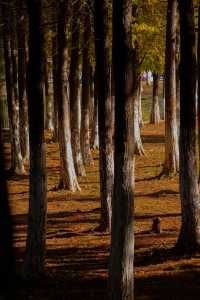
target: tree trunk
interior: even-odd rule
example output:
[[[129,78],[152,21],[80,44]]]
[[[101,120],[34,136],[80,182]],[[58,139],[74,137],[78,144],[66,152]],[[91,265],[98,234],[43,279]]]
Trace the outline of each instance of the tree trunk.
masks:
[[[100,177],[100,190],[101,212],[100,228],[105,231],[108,227],[111,231],[111,221],[112,209],[111,202],[113,189],[114,177],[113,145],[113,130],[112,109],[111,86],[111,71],[110,58],[109,35],[109,6],[107,0],[95,1],[95,39],[96,61],[96,79],[98,83],[97,89],[98,93],[98,103],[99,139],[99,153],[100,157],[99,161]]]
[[[58,57],[57,50],[58,52],[57,41],[57,32],[55,32],[52,38],[52,59],[53,67],[52,65],[53,79],[53,104],[54,108],[53,113],[53,125],[54,129],[53,136],[53,141],[56,142],[58,141],[58,103],[57,92],[58,94],[57,85],[57,71]]]
[[[115,148],[114,171],[114,193],[112,201],[112,221],[111,244],[111,259],[109,272],[110,292],[110,298],[114,300],[134,300],[134,271],[133,267],[134,259],[134,243],[133,220],[133,212],[134,174],[134,141],[133,134],[134,120],[133,103],[137,97],[138,88],[137,77],[135,73],[137,69],[135,50],[132,49],[132,0],[124,0],[120,1],[116,0],[113,3],[113,61],[115,81]]]
[[[91,136],[91,142],[90,142],[92,150],[99,149],[99,141],[98,118],[98,94],[97,79],[95,74],[94,83],[94,107],[93,120]]]
[[[135,144],[135,154],[140,155],[144,155],[144,149],[142,143],[141,135],[140,124],[139,104],[139,99],[138,95],[139,87],[138,85],[137,97],[134,102],[133,104],[134,114],[134,125],[133,132]]]
[[[198,31],[198,40],[197,57],[198,66],[197,64],[198,83],[198,87],[197,85],[198,93],[198,116],[197,114],[198,120],[198,142],[199,160],[199,167],[200,165],[200,4],[199,2],[198,15],[198,26],[199,30]],[[199,168],[199,178],[198,180],[200,185],[200,166]]]
[[[142,94],[143,90],[142,85],[142,79],[140,75],[140,80],[138,92],[139,104],[139,124],[140,128],[142,128],[144,124],[143,120],[142,107]]]
[[[45,95],[46,110],[45,123],[45,128],[48,130],[53,131],[53,114],[52,103],[52,99],[50,93],[49,76],[49,72],[50,70],[47,58],[45,59],[44,72],[44,77]]]
[[[85,6],[83,14],[84,14],[83,21],[84,30],[83,37],[83,50],[82,83],[82,107],[81,130],[81,147],[82,151],[83,161],[85,165],[89,165],[93,163],[93,161],[90,146],[90,69],[89,48],[89,44],[91,33],[91,24],[89,20],[89,11]]]
[[[4,19],[3,34],[3,38],[4,56],[5,62],[6,84],[7,96],[8,110],[10,126],[11,146],[11,170],[16,174],[21,175],[25,173],[21,151],[20,143],[19,126],[19,110],[18,101],[16,87],[17,89],[16,80],[16,70],[14,65],[16,57],[14,55],[14,49],[12,49],[13,44],[11,44],[11,39],[10,28],[8,24],[6,7],[2,3],[2,10]]]
[[[153,93],[152,104],[150,120],[150,124],[156,124],[160,123],[160,116],[159,99],[159,94],[158,96],[159,88],[159,74],[157,73],[153,73]]]
[[[83,161],[81,149],[81,138],[79,121],[80,119],[80,108],[79,110],[80,102],[80,97],[79,93],[80,83],[80,67],[81,63],[80,48],[80,21],[78,18],[78,13],[80,10],[80,3],[76,2],[73,8],[72,31],[71,57],[70,70],[70,102],[71,124],[71,128],[72,144],[74,163],[77,176],[84,176],[86,175],[84,166]]]
[[[28,129],[28,105],[27,101],[26,80],[26,68],[27,64],[26,37],[26,23],[25,14],[23,10],[22,0],[18,0],[18,35],[18,80],[19,100],[20,130],[20,141],[22,156],[24,160],[28,160],[29,158],[29,139],[28,134],[29,136]]]
[[[68,5],[68,0],[60,1],[59,0],[58,25],[58,33],[57,37],[58,49],[58,58],[57,81],[57,90],[58,112],[59,137],[60,157],[60,179],[59,188],[67,189],[73,191],[80,190],[75,170],[73,157],[72,152],[71,138],[70,119],[70,106],[68,93],[67,88],[68,90],[68,75],[66,69],[68,62],[69,57],[68,56],[67,38],[68,30],[68,20],[67,20],[69,9]]]
[[[196,72],[196,59],[195,36],[194,11],[193,1],[189,0],[179,1],[180,17],[181,47],[180,78],[180,192],[182,208],[182,225],[178,243],[180,250],[184,253],[188,253],[190,254],[200,250],[200,202],[198,184],[196,152],[196,128],[195,107],[196,77],[194,75]]]
[[[177,4],[177,0],[168,0],[167,19],[166,39],[165,72],[165,133],[165,157],[164,168],[163,173],[168,174],[176,174],[179,169],[179,159],[178,136],[177,131],[176,108],[176,28]]]
[[[32,277],[38,276],[44,271],[45,259],[46,224],[47,210],[47,191],[46,168],[44,129],[44,99],[43,94],[44,50],[44,37],[42,27],[42,1],[36,0],[28,1],[29,29],[29,59],[27,73],[27,90],[28,100],[29,122],[30,159],[30,173],[29,182],[30,186],[29,197],[28,228],[26,247],[26,253],[24,267],[25,276]]]

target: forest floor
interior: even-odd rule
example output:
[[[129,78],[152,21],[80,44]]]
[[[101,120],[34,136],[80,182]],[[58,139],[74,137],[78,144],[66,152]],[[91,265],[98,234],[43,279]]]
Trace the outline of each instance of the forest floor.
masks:
[[[46,276],[39,281],[31,282],[20,282],[15,299],[25,300],[29,299],[46,300],[75,300],[79,299],[86,300],[100,300],[107,299],[107,276],[110,238],[108,233],[99,233],[94,230],[98,225],[100,208],[99,195],[98,160],[97,153],[94,153],[94,166],[87,168],[87,177],[80,179],[81,192],[71,193],[64,191],[52,191],[58,182],[59,176],[59,165],[58,148],[56,144],[47,143],[48,200],[47,246],[46,263]],[[200,299],[200,256],[179,258],[174,253],[172,249],[177,239],[180,227],[180,205],[178,189],[178,177],[172,178],[157,178],[162,169],[162,164],[164,156],[164,122],[159,125],[145,125],[142,131],[143,140],[145,151],[145,156],[136,158],[135,221],[135,300],[154,300],[158,299],[169,300],[179,299],[183,300]],[[23,261],[25,248],[28,201],[28,175],[23,178],[13,178],[8,182],[12,213],[15,226],[14,240],[19,269]],[[158,234],[152,233],[152,220],[159,215],[161,219],[162,233]],[[7,146],[7,158],[9,158],[9,151]]]

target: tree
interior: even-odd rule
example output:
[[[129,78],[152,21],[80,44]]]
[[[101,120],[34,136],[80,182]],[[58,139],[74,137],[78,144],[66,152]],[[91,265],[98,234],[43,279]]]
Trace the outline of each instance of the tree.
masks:
[[[44,99],[43,95],[44,65],[44,37],[42,27],[42,1],[38,0],[27,1],[29,20],[29,57],[27,73],[27,91],[28,99],[29,121],[30,158],[30,175],[29,180],[30,187],[29,198],[28,229],[26,245],[26,253],[24,265],[24,271],[26,276],[37,276],[44,272],[45,254],[46,224],[47,206],[47,201],[46,196],[47,192],[46,171],[45,146],[44,135]]]
[[[101,222],[100,226],[103,231],[107,228],[111,229],[111,214],[112,210],[111,205],[114,177],[113,145],[113,130],[112,109],[111,86],[111,71],[109,39],[109,2],[106,0],[102,1],[95,1],[95,38],[96,60],[96,78],[98,85],[97,89],[98,91],[98,106],[99,138],[99,148],[100,188],[101,214]]]
[[[165,157],[164,168],[163,172],[167,174],[176,174],[179,169],[179,159],[178,136],[177,130],[176,109],[176,27],[177,5],[177,0],[168,0],[167,17],[166,40],[165,68],[165,133]]]
[[[89,3],[85,3],[83,9],[83,47],[82,52],[83,50],[82,72],[82,102],[81,125],[81,147],[82,151],[83,161],[85,165],[89,165],[94,162],[93,161],[93,160],[90,147],[90,78],[91,80],[90,74],[91,70],[90,68],[91,66],[90,62],[89,49],[91,34],[91,23],[90,19],[89,8],[88,10]]]
[[[137,72],[138,67],[136,57],[136,49],[132,47],[132,11],[135,14],[137,8],[136,5],[137,1],[127,0],[113,0],[113,62],[115,81],[115,144],[114,167],[114,187],[112,205],[112,220],[111,243],[111,257],[109,273],[110,291],[110,297],[114,300],[134,300],[133,287],[134,237],[133,230],[133,203],[134,181],[134,147],[133,128],[134,124],[133,115],[133,104],[137,96],[139,82]]]
[[[158,73],[153,73],[153,93],[152,104],[150,120],[150,124],[155,124],[160,122],[160,117],[159,100],[159,94],[158,96],[159,88],[159,79],[160,77]]]
[[[5,63],[6,83],[7,99],[9,119],[10,128],[11,144],[11,171],[16,174],[21,175],[25,173],[21,151],[20,143],[19,120],[18,101],[16,76],[16,59],[14,46],[11,35],[11,30],[9,18],[9,10],[6,4],[2,2],[2,13],[4,25],[3,28],[3,39],[4,57]]]
[[[200,249],[200,203],[197,172],[196,149],[196,128],[195,111],[196,75],[196,54],[195,35],[194,12],[193,1],[189,0],[183,1],[179,0],[180,22],[181,50],[180,73],[180,191],[182,211],[182,221],[181,230],[177,245],[182,252],[191,254]]]
[[[71,124],[71,129],[72,143],[73,155],[76,172],[77,176],[84,176],[86,175],[84,166],[83,161],[81,149],[81,141],[80,122],[81,118],[80,114],[81,112],[80,110],[81,102],[79,90],[80,90],[80,67],[81,63],[80,46],[80,37],[81,35],[80,20],[78,17],[80,10],[80,4],[78,0],[73,6],[72,27],[72,34],[71,51],[70,74],[70,81],[69,79],[70,87],[70,102]]]
[[[69,21],[68,23],[69,4],[68,0],[59,0],[58,19],[58,31],[57,38],[58,54],[57,77],[57,93],[58,113],[59,135],[60,159],[60,179],[59,188],[68,189],[72,191],[80,190],[75,170],[73,157],[72,152],[71,138],[70,119],[70,107],[68,91],[68,72],[66,72],[66,67],[68,67],[68,59],[69,59],[67,39]]]

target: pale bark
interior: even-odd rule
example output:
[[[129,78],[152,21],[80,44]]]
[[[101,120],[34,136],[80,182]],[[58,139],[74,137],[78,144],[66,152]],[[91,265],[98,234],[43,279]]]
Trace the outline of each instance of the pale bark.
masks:
[[[66,66],[67,68],[69,58],[67,41],[68,29],[69,24],[67,18],[69,10],[69,5],[67,0],[61,1],[59,1],[58,24],[58,33],[57,38],[58,48],[57,85],[57,92],[58,114],[59,136],[60,160],[60,179],[59,188],[69,189],[67,190],[75,191],[80,189],[77,178],[75,170],[73,157],[72,152],[71,138],[70,117],[70,108],[68,88],[68,75],[66,71]]]
[[[166,174],[176,174],[179,169],[179,157],[178,136],[176,114],[176,22],[177,8],[177,4],[176,0],[168,0],[167,21],[166,44],[166,50],[165,73],[165,159],[163,172]]]
[[[142,80],[140,76],[139,90],[138,88],[139,107],[139,122],[140,128],[143,127],[144,123],[143,121],[142,106],[142,91],[143,93]]]
[[[153,73],[153,91],[152,104],[150,118],[150,124],[156,124],[160,123],[161,118],[160,117],[159,97],[158,93],[159,91],[159,74],[157,73]]]
[[[139,104],[139,101],[138,92],[137,90],[137,95],[136,99],[135,99],[133,104],[134,120],[134,124],[133,133],[135,145],[135,154],[142,155],[144,155],[144,150],[141,137],[140,122]]]
[[[45,70],[44,74],[44,78],[45,98],[46,109],[45,122],[45,128],[48,130],[53,131],[53,103],[52,98],[50,94],[50,87],[49,82],[50,68],[49,63],[47,58],[45,59],[45,63],[44,70]]]

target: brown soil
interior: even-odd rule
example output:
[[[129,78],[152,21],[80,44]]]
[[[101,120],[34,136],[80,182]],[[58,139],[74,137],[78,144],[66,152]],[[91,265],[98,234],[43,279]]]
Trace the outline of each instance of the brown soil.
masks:
[[[98,153],[94,153],[95,165],[87,170],[87,178],[80,178],[81,193],[71,193],[64,191],[52,191],[58,182],[59,170],[58,148],[56,144],[47,143],[48,202],[48,219],[47,242],[46,275],[41,280],[20,282],[17,291],[16,299],[59,300],[67,299],[72,300],[80,299],[84,300],[99,299],[108,299],[107,292],[107,277],[109,250],[109,233],[99,233],[94,230],[98,225],[100,204],[99,200]],[[136,237],[135,248],[135,300],[152,300],[161,299],[165,300],[186,299],[200,299],[200,256],[190,258],[186,257],[182,258],[176,256],[173,247],[177,239],[180,227],[180,204],[178,188],[178,178],[156,178],[162,170],[162,164],[164,156],[164,123],[160,125],[145,125],[143,129],[143,139],[145,151],[145,157],[137,157],[136,162],[135,220],[135,233]],[[19,271],[23,261],[25,248],[28,201],[28,175],[23,178],[12,178],[9,182],[10,203],[15,226],[14,239]],[[161,217],[162,234],[151,233],[152,222],[155,217]],[[7,145],[7,157],[9,160],[9,150]]]

